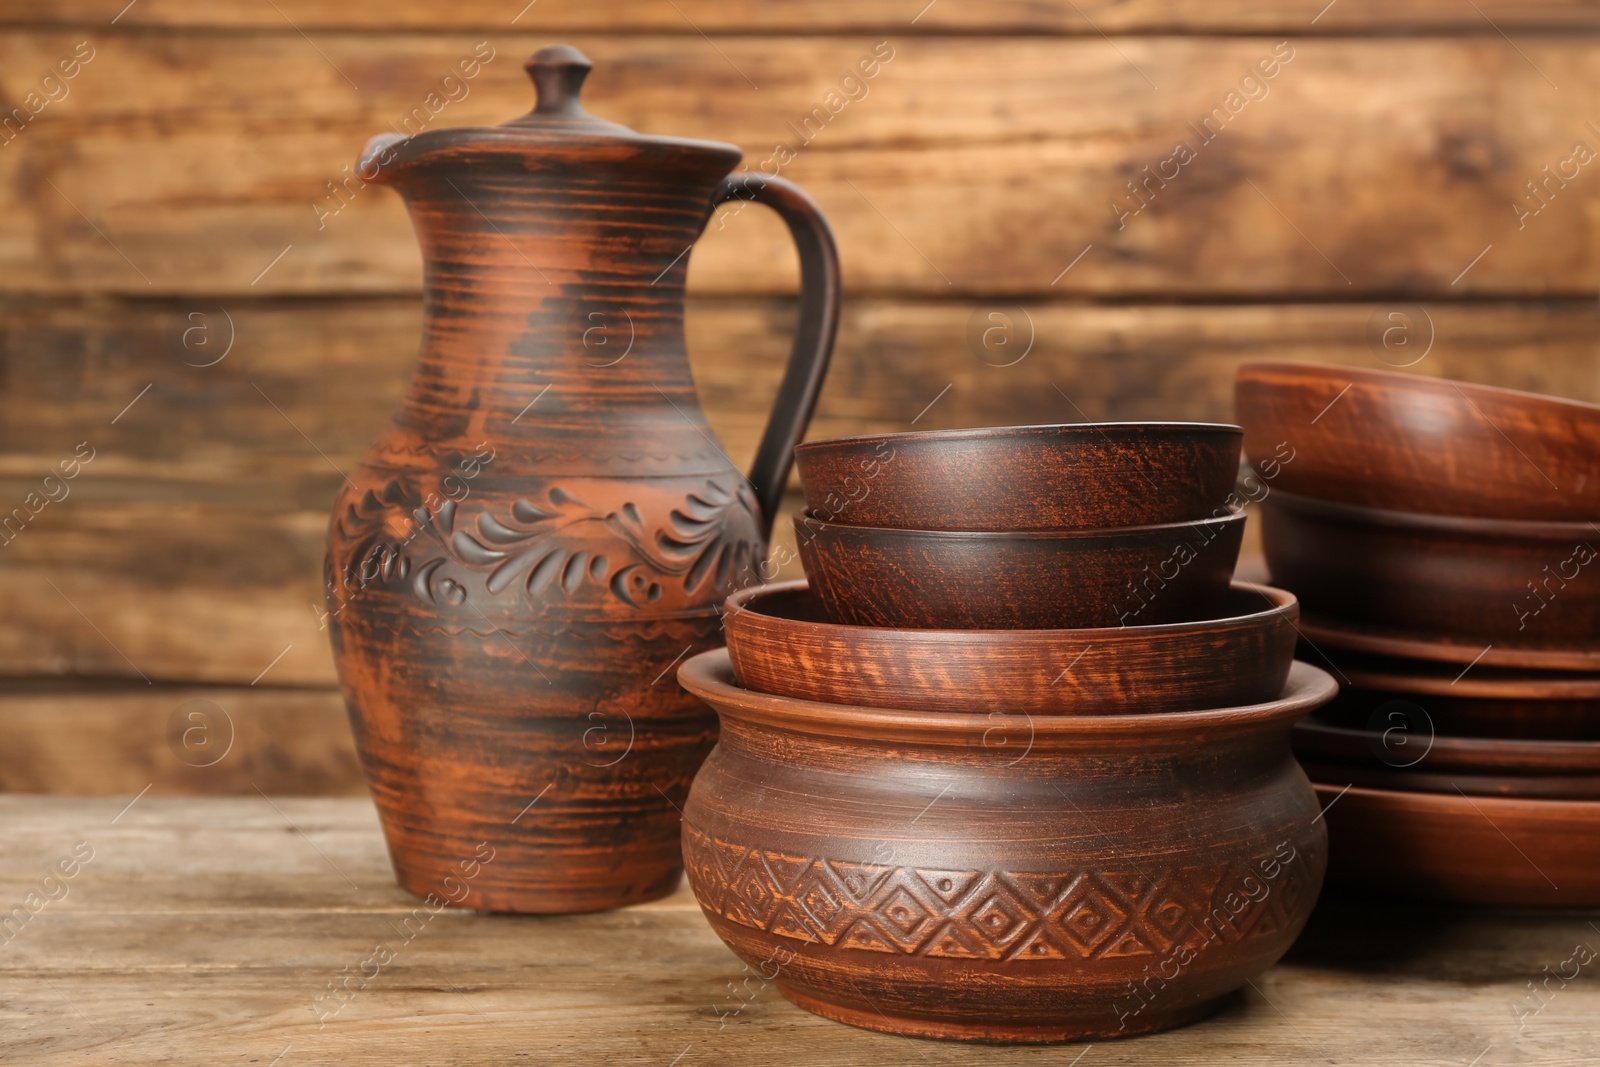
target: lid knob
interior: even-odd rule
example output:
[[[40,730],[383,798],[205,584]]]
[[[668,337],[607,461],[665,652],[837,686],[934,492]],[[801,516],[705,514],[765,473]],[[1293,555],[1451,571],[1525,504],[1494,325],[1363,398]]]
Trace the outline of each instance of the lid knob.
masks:
[[[577,49],[567,45],[554,45],[539,49],[523,64],[536,88],[537,102],[533,113],[577,117],[585,115],[580,100],[581,86],[594,64]]]

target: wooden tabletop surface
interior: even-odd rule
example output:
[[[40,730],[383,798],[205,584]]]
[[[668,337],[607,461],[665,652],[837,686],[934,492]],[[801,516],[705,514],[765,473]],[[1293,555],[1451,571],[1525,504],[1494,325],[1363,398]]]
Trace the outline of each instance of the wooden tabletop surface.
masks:
[[[1468,911],[1328,894],[1291,956],[1210,1021],[1165,1034],[1049,1049],[1001,1049],[902,1039],[854,1029],[807,1014],[755,980],[735,994],[742,966],[710,932],[686,887],[665,901],[601,915],[533,918],[424,911],[394,885],[373,808],[365,799],[169,798],[148,794],[135,798],[1,796],[0,918],[0,1060],[7,1063],[340,1065],[636,1064],[654,1067],[881,1064],[1302,1064],[1467,1065],[1595,1063],[1600,1046],[1600,914]],[[342,1002],[328,991],[349,973],[352,996]]]

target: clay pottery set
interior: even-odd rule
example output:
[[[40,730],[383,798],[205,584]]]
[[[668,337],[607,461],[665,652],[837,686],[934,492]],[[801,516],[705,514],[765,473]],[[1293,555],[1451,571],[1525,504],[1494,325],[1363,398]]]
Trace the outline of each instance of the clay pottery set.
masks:
[[[1348,789],[1327,814],[1334,855],[1329,876],[1446,899],[1505,904],[1600,905],[1600,879],[1591,860],[1600,837],[1600,456],[1600,406],[1407,374],[1285,364],[1245,364],[1239,372],[1236,399],[1249,456],[1286,455],[1261,506],[1263,544],[1271,577],[1301,598],[1307,657],[1321,657],[1345,687],[1338,700],[1296,728],[1295,751],[1329,799]]]
[[[809,581],[738,592],[725,605],[728,652],[702,653],[680,669],[680,682],[719,711],[724,731],[685,803],[684,844],[690,882],[711,924],[731,948],[804,1008],[855,1025],[909,1035],[983,1041],[1049,1042],[1144,1033],[1200,1018],[1278,959],[1302,928],[1321,886],[1326,846],[1313,790],[1289,749],[1290,725],[1337,691],[1326,671],[1293,661],[1297,602],[1284,591],[1230,580],[1245,517],[1226,504],[1237,458],[1232,427],[1128,426],[955,430],[813,443],[798,450],[810,513],[795,524]],[[833,495],[854,491],[848,507],[831,508]]]
[[[669,671],[686,654],[721,644],[718,606],[729,593],[752,582],[791,463],[821,384],[837,322],[840,278],[833,239],[811,200],[787,181],[733,171],[741,155],[732,145],[643,135],[585,113],[578,94],[591,64],[573,48],[547,47],[526,64],[538,94],[534,110],[497,128],[440,128],[373,139],[359,160],[361,178],[390,186],[406,200],[425,258],[425,318],[414,378],[391,423],[349,475],[330,521],[326,575],[330,632],[343,693],[400,885],[484,910],[570,912],[614,907],[671,893],[681,877],[679,813],[693,775],[716,738],[716,716],[673,684]],[[793,356],[749,479],[730,466],[699,408],[683,342],[686,256],[719,202],[750,198],[777,210],[799,246],[803,287]]]

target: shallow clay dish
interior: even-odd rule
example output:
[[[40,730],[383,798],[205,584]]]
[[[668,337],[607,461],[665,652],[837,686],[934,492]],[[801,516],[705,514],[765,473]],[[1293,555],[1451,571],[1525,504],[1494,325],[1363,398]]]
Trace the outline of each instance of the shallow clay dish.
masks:
[[[832,621],[849,625],[952,629],[1046,629],[1164,624],[1214,616],[1226,594],[1237,559],[1246,517],[1241,511],[1202,521],[1115,529],[994,532],[901,530],[828,523],[811,516],[795,517],[799,553],[811,585]]]
[[[1462,640],[1509,641],[1528,647],[1600,647],[1600,529],[1589,523],[1526,522],[1430,515],[1368,508],[1313,499],[1276,489],[1261,502],[1263,548],[1274,583],[1294,591],[1307,609],[1344,619]]]
[[[1345,651],[1394,658],[1499,668],[1563,671],[1600,671],[1600,645],[1531,647],[1508,641],[1498,641],[1489,646],[1480,641],[1417,634],[1372,624],[1340,620],[1305,610],[1303,605],[1299,632],[1320,650]]]
[[[1149,525],[1196,520],[1225,508],[1238,472],[1242,431],[1237,426],[1194,423],[1108,423],[967,429],[859,436],[803,444],[794,451],[809,510],[823,520],[878,527],[953,530],[1063,529]]]
[[[1238,582],[1219,603],[1216,619],[1170,625],[1068,630],[939,630],[844,626],[830,623],[804,581],[738,592],[726,602],[724,620],[728,649],[740,685],[761,692],[831,703],[927,711],[1059,714],[1150,713],[1244,705],[1273,699],[1280,695],[1295,653],[1297,605],[1291,593]]]
[[[1318,784],[1317,793],[1324,806],[1331,850],[1330,877],[1358,883],[1376,894],[1404,894],[1454,902],[1516,906],[1600,906],[1600,800],[1515,799],[1381,790]]]
[[[1483,738],[1517,738],[1540,740],[1600,741],[1600,674],[1589,673],[1510,670],[1474,664],[1466,668],[1457,665],[1342,655],[1330,657],[1308,647],[1302,651],[1302,658],[1331,670],[1341,682],[1341,695],[1321,718],[1360,726],[1389,706],[1421,710],[1433,732],[1444,735]]]
[[[1276,474],[1274,486],[1295,493],[1371,507],[1449,515],[1572,521],[1600,519],[1600,406],[1541,395],[1410,374],[1311,364],[1246,363],[1239,369],[1235,393],[1237,418],[1244,428],[1246,454],[1256,461],[1279,455],[1285,443],[1293,456]]]
[[[1291,721],[1333,696],[1335,682],[1316,667],[1296,663],[1281,700],[1248,708],[1138,716],[1024,716],[905,712],[818,703],[750,692],[735,685],[727,654],[718,651],[695,656],[678,673],[684,687],[713,706],[722,719],[721,739],[695,780],[684,808],[684,852],[690,883],[711,926],[733,951],[802,1007],[852,1025],[916,1036],[985,1041],[1068,1041],[1162,1029],[1200,1018],[1278,959],[1303,927],[1323,879],[1325,836],[1313,790],[1289,752]]]

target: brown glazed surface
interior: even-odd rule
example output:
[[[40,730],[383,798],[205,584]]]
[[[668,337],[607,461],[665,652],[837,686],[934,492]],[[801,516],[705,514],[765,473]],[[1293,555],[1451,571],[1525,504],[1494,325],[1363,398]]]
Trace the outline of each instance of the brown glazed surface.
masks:
[[[1285,440],[1294,450],[1294,460],[1284,464],[1275,489],[1363,506],[1448,515],[1572,521],[1600,519],[1600,405],[1412,374],[1310,364],[1246,363],[1238,371],[1235,398],[1236,416],[1244,429],[1246,455],[1264,460]]]
[[[864,526],[946,530],[1064,529],[1153,525],[1202,519],[1225,507],[1238,473],[1241,433],[1235,426],[1191,423],[1109,423],[969,429],[871,435],[805,443],[795,450],[808,509],[821,519]]]
[[[1263,550],[1274,582],[1294,591],[1306,609],[1345,620],[1372,623],[1416,633],[1547,648],[1595,648],[1600,640],[1600,535],[1589,523],[1542,523],[1440,516],[1373,509],[1312,499],[1276,489],[1261,503]]]
[[[1474,665],[1492,668],[1562,671],[1600,671],[1600,646],[1557,648],[1540,648],[1499,640],[1490,645],[1470,639],[1410,633],[1378,625],[1334,619],[1308,611],[1302,606],[1300,633],[1322,651],[1347,652],[1438,663],[1453,663],[1459,666]]]
[[[831,703],[926,711],[1055,714],[1151,713],[1247,705],[1274,699],[1281,693],[1294,655],[1298,609],[1291,593],[1238,581],[1220,602],[1216,619],[1188,623],[1072,630],[904,630],[831,624],[803,581],[741,591],[728,599],[723,616],[728,649],[739,685],[761,692]]]
[[[1246,516],[1242,511],[1196,522],[1097,530],[987,532],[901,530],[830,523],[805,515],[795,517],[798,550],[811,586],[832,620],[847,625],[951,629],[1046,629],[1148,625],[1190,621],[1214,615],[1227,592],[1240,547]]]
[[[1559,788],[1578,788],[1578,779],[1600,784],[1600,743],[1592,741],[1535,740],[1452,736],[1428,731],[1425,725],[1401,717],[1372,719],[1342,715],[1336,703],[1297,723],[1292,734],[1296,755],[1324,765],[1437,776],[1436,790],[1453,792],[1452,777],[1459,775],[1574,779]]]
[[[503,127],[430,130],[408,139],[376,138],[363,157],[362,177],[390,184],[406,198],[425,256],[425,324],[414,377],[392,423],[350,473],[330,521],[326,575],[332,645],[353,729],[401,886],[485,911],[570,912],[613,907],[669,893],[680,877],[679,806],[716,733],[716,717],[673,684],[669,669],[685,655],[720,643],[717,607],[732,590],[753,581],[775,501],[819,387],[837,315],[838,273],[831,238],[807,199],[787,183],[726,178],[739,153],[726,145],[641,136],[583,113],[576,93],[589,64],[574,49],[545,48],[528,63],[540,94],[536,111]],[[698,406],[683,344],[682,301],[688,251],[718,201],[739,195],[770,203],[789,223],[802,250],[802,331],[750,484],[727,463]]]
[[[918,1036],[987,1041],[1064,1041],[1161,1029],[1199,1018],[1278,959],[1301,929],[1317,895],[1324,870],[1325,836],[1311,787],[1288,751],[1290,722],[1332,696],[1336,683],[1319,669],[1296,663],[1281,700],[1250,708],[1158,715],[1086,717],[917,713],[821,704],[754,693],[736,687],[725,651],[699,655],[679,669],[682,683],[721,714],[722,734],[685,803],[684,848],[689,881],[712,927],[737,955],[804,1008],[854,1025]]]
[[[1600,800],[1523,799],[1391,791],[1319,784],[1315,789],[1326,810],[1330,848],[1330,878],[1357,883],[1375,893],[1399,893],[1447,901],[1491,905],[1600,907]]]

